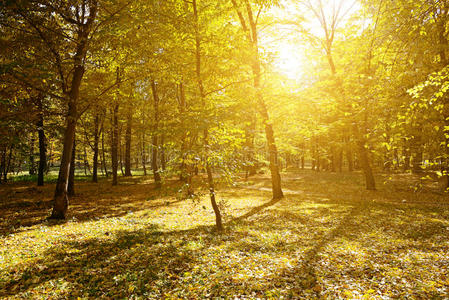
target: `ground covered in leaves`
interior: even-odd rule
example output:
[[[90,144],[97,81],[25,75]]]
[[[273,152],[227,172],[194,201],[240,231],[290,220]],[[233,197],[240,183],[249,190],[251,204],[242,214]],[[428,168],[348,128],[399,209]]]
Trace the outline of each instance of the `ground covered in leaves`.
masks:
[[[39,188],[29,183],[14,183],[0,187],[0,298],[81,298],[175,299],[180,298],[198,299],[218,297],[229,298],[331,298],[376,299],[402,298],[417,299],[447,299],[449,292],[449,201],[447,196],[414,186],[411,175],[380,176],[378,191],[364,192],[361,175],[357,173],[314,173],[310,171],[296,171],[283,174],[285,198],[279,201],[270,201],[269,177],[261,175],[246,182],[239,182],[236,187],[218,189],[218,199],[225,200],[226,232],[216,234],[213,226],[214,216],[206,196],[198,202],[177,198],[178,183],[168,181],[162,190],[155,190],[150,177],[134,177],[113,188],[107,180],[97,183],[77,182],[77,194],[71,202],[68,222],[45,222],[50,211],[54,184]]]

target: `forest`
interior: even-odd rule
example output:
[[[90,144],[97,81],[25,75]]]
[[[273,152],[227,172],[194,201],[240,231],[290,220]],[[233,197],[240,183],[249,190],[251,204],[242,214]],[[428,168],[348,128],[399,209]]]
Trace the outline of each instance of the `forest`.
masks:
[[[0,0],[0,298],[10,299],[449,299],[449,0]]]

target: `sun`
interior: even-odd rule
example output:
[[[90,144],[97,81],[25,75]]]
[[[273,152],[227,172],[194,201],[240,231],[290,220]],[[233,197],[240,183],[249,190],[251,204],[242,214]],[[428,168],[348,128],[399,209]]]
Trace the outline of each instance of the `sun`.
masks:
[[[275,61],[275,67],[283,74],[290,79],[297,80],[302,77],[304,68],[304,57],[302,53],[302,49],[292,42],[288,41],[281,41],[278,45],[276,58]]]

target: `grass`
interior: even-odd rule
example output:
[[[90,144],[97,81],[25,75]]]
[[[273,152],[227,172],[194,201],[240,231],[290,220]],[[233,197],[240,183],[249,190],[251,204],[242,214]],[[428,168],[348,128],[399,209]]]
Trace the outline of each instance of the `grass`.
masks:
[[[226,230],[223,234],[215,233],[213,212],[206,196],[194,202],[177,198],[179,183],[167,180],[163,189],[155,191],[151,176],[122,179],[120,186],[112,187],[106,179],[97,184],[81,181],[76,186],[77,195],[72,199],[67,222],[49,222],[44,219],[50,213],[53,184],[38,188],[29,183],[17,182],[0,187],[0,298],[71,298],[194,299],[219,297],[262,298],[333,298],[384,299],[388,298],[445,299],[449,293],[449,202],[446,195],[435,193],[431,187],[416,192],[413,186],[417,179],[410,175],[396,174],[382,186],[385,176],[378,178],[379,191],[369,192],[363,190],[360,174],[315,173],[308,171],[295,171],[283,174],[285,198],[279,201],[270,201],[270,186],[268,177],[259,175],[251,179],[251,184],[239,183],[233,188],[222,187],[218,192],[219,200],[224,201]]]

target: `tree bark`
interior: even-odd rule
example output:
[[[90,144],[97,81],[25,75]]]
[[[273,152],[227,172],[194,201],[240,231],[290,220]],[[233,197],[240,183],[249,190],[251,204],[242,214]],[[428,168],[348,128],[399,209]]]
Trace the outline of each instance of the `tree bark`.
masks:
[[[210,149],[208,133],[208,128],[206,127],[203,132],[204,136],[205,158],[205,163],[207,175],[211,204],[216,218],[216,227],[219,232],[224,229],[220,210],[216,202],[215,193],[214,181],[209,159],[209,153]],[[196,0],[192,0],[192,4],[193,8],[195,25],[195,47],[196,69],[196,74],[197,84],[202,103],[203,108],[206,108],[206,96],[204,92],[203,82],[201,75],[201,43],[198,12]]]
[[[279,199],[283,197],[283,194],[281,186],[281,178],[279,170],[276,144],[271,120],[270,120],[267,108],[261,92],[261,86],[260,82],[261,78],[261,66],[258,45],[258,36],[256,20],[254,19],[252,9],[250,4],[247,0],[245,3],[246,11],[248,16],[249,28],[248,27],[236,1],[237,0],[232,0],[232,3],[238,15],[241,25],[251,47],[254,55],[252,67],[253,77],[254,77],[253,84],[255,91],[256,91],[257,107],[262,118],[265,129],[266,138],[268,146],[268,153],[270,166],[272,186],[273,199]]]
[[[147,174],[146,165],[146,161],[145,144],[145,133],[142,134],[141,152],[142,168],[143,166],[144,176],[148,175]]]
[[[160,156],[161,166],[162,171],[165,171],[166,169],[166,163],[165,146],[165,137],[163,133],[161,136],[160,146],[161,146]]]
[[[14,146],[12,145],[11,144],[9,151],[8,159],[6,165],[5,170],[3,176],[4,182],[7,182],[7,176],[10,171],[12,156],[12,154]]]
[[[94,132],[93,159],[92,179],[92,182],[98,183],[98,164],[99,144],[99,117],[98,112],[95,116],[94,123]]]
[[[37,108],[38,112],[37,119],[38,117],[36,125],[38,130],[39,150],[39,160],[38,175],[37,186],[44,186],[44,175],[47,164],[46,159],[46,145],[44,129],[43,107],[42,102],[42,95],[38,95],[36,99]]]
[[[157,92],[156,84],[155,80],[152,80],[151,85],[153,97],[154,118],[154,122],[152,140],[152,169],[156,188],[161,188],[161,177],[159,173],[158,160],[157,162],[158,156],[158,148],[159,146],[158,141],[159,109],[159,98]]]
[[[33,132],[31,132],[30,143],[29,162],[29,175],[34,175],[36,174],[36,170],[35,157],[34,158],[35,152],[35,133]]]
[[[133,114],[131,109],[129,109],[126,126],[125,139],[125,172],[124,176],[132,176],[131,169],[131,147],[132,127],[132,120]]]
[[[7,149],[6,146],[1,148],[0,149],[0,183],[2,182],[3,175],[5,171],[6,167],[6,153]],[[6,181],[5,182],[6,184]]]
[[[124,176],[123,161],[122,136],[122,126],[119,126],[118,137],[118,149],[119,153],[118,155],[119,159],[119,163],[120,169],[122,176]]]
[[[76,156],[76,143],[75,138],[74,138],[72,150],[71,160],[69,173],[68,188],[68,196],[74,196],[75,194],[75,189],[74,184],[75,174],[76,164],[75,160]]]
[[[69,170],[72,158],[72,151],[75,134],[76,123],[78,116],[77,107],[80,88],[85,69],[84,66],[84,59],[87,52],[87,46],[92,25],[96,17],[97,11],[97,1],[92,1],[89,7],[89,16],[87,19],[86,23],[79,27],[76,49],[73,60],[73,73],[70,90],[68,92],[68,108],[66,120],[66,127],[64,137],[64,142],[60,169],[55,191],[53,209],[50,218],[55,219],[65,219],[68,206],[68,184]]]
[[[118,113],[119,105],[120,104],[116,103],[113,108],[112,114],[113,118],[113,125],[111,137],[112,144],[111,145],[111,154],[112,170],[112,174],[113,178],[112,181],[112,185],[114,186],[118,184],[117,172],[118,168]]]

